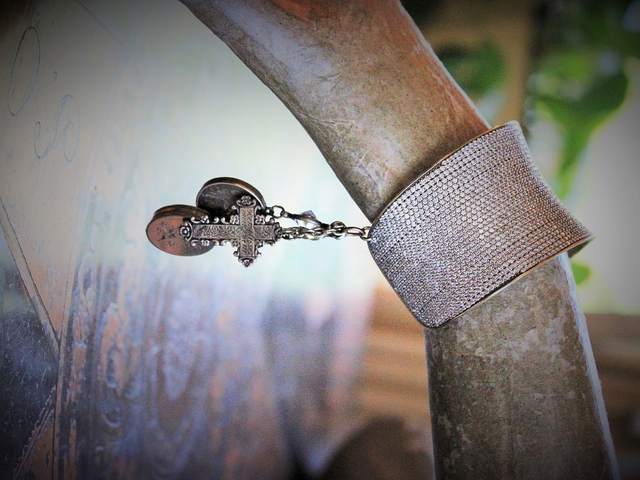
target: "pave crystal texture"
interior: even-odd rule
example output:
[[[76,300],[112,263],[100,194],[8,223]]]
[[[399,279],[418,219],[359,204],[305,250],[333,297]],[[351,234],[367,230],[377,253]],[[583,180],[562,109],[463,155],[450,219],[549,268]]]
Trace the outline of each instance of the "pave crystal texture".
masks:
[[[509,122],[478,137],[443,159],[423,174],[388,205],[371,227],[369,247],[373,257],[391,285],[419,322],[428,327],[437,327],[456,317],[521,275],[562,252],[575,253],[591,236],[590,232],[570,215],[543,179],[533,161],[518,122]]]

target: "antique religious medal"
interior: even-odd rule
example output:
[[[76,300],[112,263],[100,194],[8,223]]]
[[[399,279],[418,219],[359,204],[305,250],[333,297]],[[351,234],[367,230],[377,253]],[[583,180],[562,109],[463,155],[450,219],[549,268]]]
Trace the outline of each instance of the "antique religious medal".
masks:
[[[292,214],[279,205],[268,207],[259,191],[247,183],[234,178],[222,177],[213,179],[204,184],[196,198],[196,206],[172,205],[164,207],[156,211],[147,227],[147,235],[152,244],[161,250],[174,255],[189,256],[197,255],[207,252],[217,245],[231,244],[235,249],[234,254],[245,267],[251,266],[260,254],[259,249],[265,244],[273,245],[279,240],[306,239],[317,240],[324,237],[339,238],[353,235],[367,241],[369,228],[348,227],[342,222],[327,224],[318,221],[310,210],[301,214]],[[284,218],[292,220],[299,226],[283,228],[276,220]]]

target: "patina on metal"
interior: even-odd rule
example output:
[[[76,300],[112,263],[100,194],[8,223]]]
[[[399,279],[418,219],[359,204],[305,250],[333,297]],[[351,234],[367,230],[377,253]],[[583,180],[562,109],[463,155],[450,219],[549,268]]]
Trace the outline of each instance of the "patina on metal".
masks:
[[[240,197],[247,195],[255,199],[258,207],[262,209],[267,207],[263,196],[257,189],[248,183],[238,179],[230,177],[217,177],[206,182],[199,191],[196,197],[196,206],[213,214],[223,215],[234,206]]]
[[[157,210],[154,214],[146,229],[147,236],[151,243],[162,251],[175,255],[186,256],[190,256],[199,255],[208,251],[213,247],[213,244],[207,245],[201,243],[197,244],[192,244],[189,242],[185,242],[180,232],[184,225],[185,219],[194,218],[200,218],[209,214],[207,211],[192,206],[182,205],[170,205]]]

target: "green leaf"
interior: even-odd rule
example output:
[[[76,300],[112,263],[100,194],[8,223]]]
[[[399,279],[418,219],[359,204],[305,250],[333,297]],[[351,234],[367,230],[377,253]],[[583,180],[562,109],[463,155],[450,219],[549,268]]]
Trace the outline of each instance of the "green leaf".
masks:
[[[572,99],[549,95],[541,95],[536,99],[546,106],[555,120],[566,128],[590,126],[593,128],[603,121],[610,113],[618,109],[624,101],[629,81],[627,76],[623,71],[612,76],[602,78],[577,99]]]
[[[588,126],[580,128],[569,128],[566,132],[563,141],[560,160],[556,170],[557,182],[557,189],[556,194],[563,200],[570,192],[582,158],[582,155],[587,145],[593,129]]]
[[[591,273],[591,269],[586,265],[571,261],[571,265],[576,285],[579,285],[583,283],[590,277]]]
[[[624,29],[622,22],[623,11],[614,7],[606,8],[606,2],[602,2],[605,6],[603,11],[599,12],[595,11],[591,12],[583,17],[581,23],[582,28],[592,44],[603,45],[613,49],[622,54],[640,58],[640,33],[636,32],[632,32]]]
[[[506,69],[504,57],[495,42],[486,41],[474,48],[469,48],[458,46],[450,46],[439,50],[437,54],[449,72],[464,91],[474,99],[479,99],[491,91],[498,88],[504,81],[506,74]]]
[[[562,128],[564,135],[561,156],[557,171],[557,180],[558,184],[557,193],[560,198],[565,198],[571,189],[578,167],[583,152],[594,129],[598,127],[609,115],[621,106],[625,98],[629,81],[627,76],[623,71],[612,76],[602,78],[581,96],[577,99],[560,98],[556,96],[548,95],[538,96],[538,102],[546,108],[553,118]]]

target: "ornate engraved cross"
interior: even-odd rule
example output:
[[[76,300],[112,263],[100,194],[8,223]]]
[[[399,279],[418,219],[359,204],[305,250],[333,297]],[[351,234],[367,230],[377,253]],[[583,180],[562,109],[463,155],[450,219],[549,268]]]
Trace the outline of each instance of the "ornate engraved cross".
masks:
[[[186,219],[183,226],[180,230],[180,234],[194,246],[198,244],[206,247],[231,242],[236,249],[233,253],[245,267],[251,266],[260,253],[258,249],[266,243],[273,244],[277,241],[276,232],[278,225],[271,219],[267,222],[264,215],[256,214],[259,207],[254,197],[244,195],[238,199],[232,209],[236,210],[238,214],[220,218],[211,219],[207,216],[196,218]]]
[[[268,207],[259,191],[247,183],[237,179],[228,177],[219,177],[206,182],[196,197],[196,206],[180,205],[171,205],[158,209],[154,214],[146,229],[147,236],[151,243],[161,250],[174,255],[187,256],[200,255],[210,250],[215,246],[230,242],[236,249],[233,253],[245,267],[250,267],[261,253],[257,250],[265,244],[273,244],[279,240],[307,239],[316,240],[327,237],[336,239],[351,236],[356,236],[368,242],[369,227],[349,227],[338,221],[327,224],[319,221],[310,210],[299,215],[286,211],[282,206],[276,205]],[[276,219],[284,218],[294,221],[299,226],[282,228]]]

